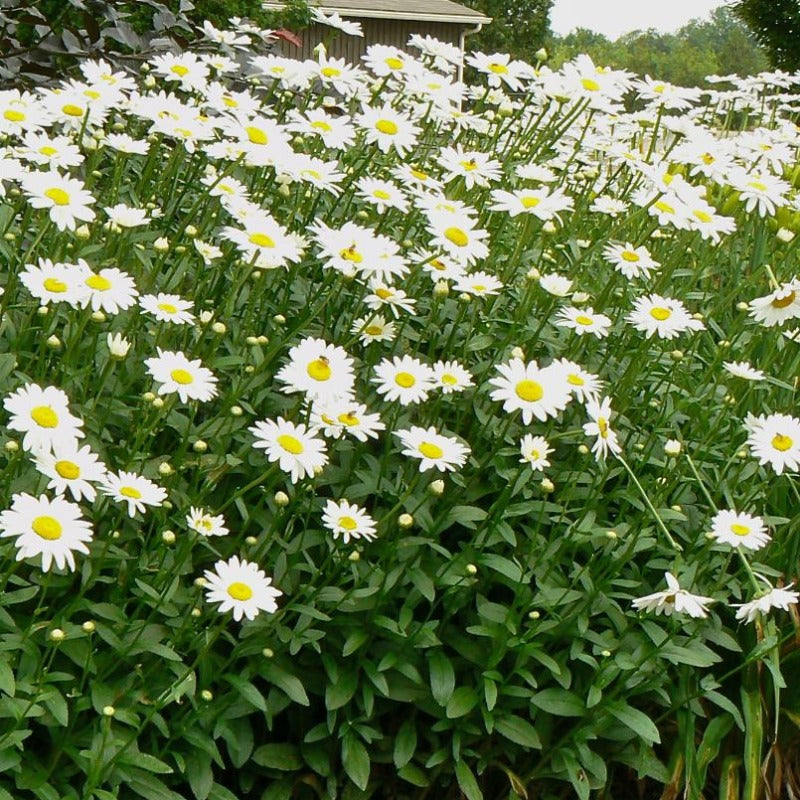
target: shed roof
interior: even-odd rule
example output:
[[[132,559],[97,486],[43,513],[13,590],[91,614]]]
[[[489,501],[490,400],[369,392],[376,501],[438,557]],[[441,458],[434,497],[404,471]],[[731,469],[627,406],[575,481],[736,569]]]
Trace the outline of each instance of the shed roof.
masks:
[[[400,3],[396,0],[314,0],[314,4],[325,11],[334,11],[345,17],[430,21],[447,22],[467,24],[487,24],[493,19],[473,9],[449,0],[404,0]],[[267,8],[281,8],[284,4],[276,0],[268,0],[262,4]]]

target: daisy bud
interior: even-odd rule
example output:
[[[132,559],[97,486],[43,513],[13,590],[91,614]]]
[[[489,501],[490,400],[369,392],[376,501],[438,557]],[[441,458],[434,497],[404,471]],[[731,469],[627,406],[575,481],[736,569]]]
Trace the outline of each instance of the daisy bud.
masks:
[[[291,190],[289,186],[284,184],[278,187],[278,192],[282,197],[287,198],[291,195]]]
[[[519,346],[515,346],[511,352],[512,357],[524,360],[525,358],[525,353],[523,349]]]
[[[84,224],[80,226],[76,229],[75,234],[77,238],[82,240],[86,240],[90,238],[90,230],[88,226]]]
[[[738,450],[736,454],[737,458],[738,458],[742,460],[746,459],[748,456],[748,452],[745,450]]]
[[[157,409],[161,409],[164,407],[165,403],[164,399],[160,397],[156,397],[152,402],[152,406]]]
[[[37,314],[40,316],[46,316],[49,314],[49,310],[47,306],[42,306],[37,309]]]
[[[156,397],[154,393],[149,391],[144,393],[143,392],[142,398],[144,401],[149,403],[153,401]]]
[[[615,530],[611,529],[606,532],[606,537],[610,540],[615,540],[618,538],[618,534]]]
[[[572,302],[575,304],[580,305],[585,303],[590,300],[591,296],[587,293],[583,292],[577,292],[572,294]]]
[[[113,532],[112,530],[111,538],[117,540],[115,539],[119,539],[121,535],[119,530],[114,530]]]
[[[413,247],[414,245],[414,241],[409,239],[406,239],[402,241],[401,246],[405,249],[409,249]]]
[[[249,546],[255,546],[257,543],[257,538],[253,536],[247,536],[245,539],[245,543]]]
[[[504,103],[499,106],[498,110],[498,114],[500,117],[507,118],[513,115],[514,109],[512,105],[508,103]]]
[[[356,218],[363,221],[369,219],[369,215],[365,210],[361,210],[356,213]]]
[[[200,695],[202,700],[209,702],[213,699],[213,693],[206,689],[201,691]]]
[[[171,465],[167,462],[161,462],[158,467],[158,471],[161,476],[168,476],[173,474],[174,470]]]
[[[736,309],[740,311],[747,311],[749,307],[748,303],[743,301],[740,302],[736,304]]]
[[[243,410],[241,406],[235,405],[231,407],[230,411],[231,415],[237,417],[242,416],[243,412]]]
[[[586,444],[582,444],[578,446],[578,452],[582,455],[586,455],[590,452],[588,446],[584,445]]]
[[[21,196],[21,190],[15,187],[12,187],[8,192],[9,195],[16,198]]]
[[[406,529],[412,527],[414,523],[413,515],[406,513],[400,515],[398,519],[398,524],[401,528]]]
[[[46,341],[46,345],[49,349],[58,350],[61,346],[61,342],[59,338],[55,335],[51,335]]]
[[[557,227],[552,220],[547,220],[542,227],[543,232],[549,234],[553,234],[557,231]]]
[[[200,588],[201,588],[205,587],[206,583],[206,579],[203,577],[199,577],[195,578],[193,583],[195,587]]]
[[[660,402],[654,398],[649,401],[648,405],[652,408],[659,408],[660,404]]]
[[[721,340],[717,345],[721,348],[725,348],[730,347],[731,343],[729,340]]]
[[[285,324],[286,320],[285,316],[281,314],[277,314],[272,317],[274,323],[281,325]]]
[[[776,236],[778,240],[784,243],[788,243],[792,241],[795,235],[793,232],[785,228],[780,228],[777,232]]]
[[[731,394],[727,394],[724,398],[724,402],[730,405],[732,405],[736,403],[736,398],[732,395]]]
[[[148,75],[144,80],[144,84],[146,88],[150,89],[156,87],[156,80],[154,76]]]
[[[187,249],[184,245],[179,245],[174,248],[174,251],[178,254],[182,254],[186,253]]]
[[[435,496],[438,497],[443,495],[445,489],[445,485],[444,480],[438,479],[431,482],[428,488],[430,493]]]
[[[533,610],[528,613],[528,618],[532,620],[537,620],[539,619],[541,615],[539,611]]]
[[[541,481],[540,486],[542,492],[547,493],[552,493],[555,489],[555,485],[549,478],[545,478]]]
[[[270,648],[267,647],[262,649],[262,655],[266,658],[272,658],[274,655],[274,651]]]
[[[81,626],[82,630],[87,633],[92,633],[97,629],[95,624],[92,620],[88,620],[83,622]]]
[[[102,710],[102,714],[107,717],[112,717],[115,715],[116,711],[115,707],[110,705],[105,705]]]
[[[102,171],[98,170],[93,170],[91,173],[92,177],[99,178],[103,177],[103,175]]]
[[[112,334],[108,333],[106,341],[111,357],[118,360],[124,359],[127,355],[131,346],[131,342],[126,339],[119,334]]]
[[[161,253],[169,251],[169,240],[165,237],[159,237],[154,241],[153,246],[156,251]]]
[[[664,446],[664,450],[666,454],[671,457],[676,457],[681,454],[682,446],[681,441],[673,439],[668,439]]]
[[[190,224],[185,229],[186,235],[193,238],[197,236],[199,230],[194,226]]]
[[[475,564],[469,563],[471,564],[467,564],[466,569],[467,574],[473,576],[477,574],[478,570],[477,566]]]
[[[670,352],[670,357],[675,361],[681,361],[684,357],[683,351],[677,349]]]
[[[202,614],[202,610],[198,607],[193,607],[190,613],[193,618],[199,618]]]
[[[441,299],[448,296],[450,290],[448,281],[441,280],[436,282],[433,291],[434,298]]]
[[[548,58],[548,53],[546,49],[542,47],[535,52],[534,56],[538,62],[545,62]]]
[[[358,562],[360,559],[360,555],[359,551],[355,550],[349,554],[348,559],[349,561],[354,562]]]
[[[257,338],[259,346],[260,345],[266,345],[269,343],[269,339],[267,336],[263,335],[259,335]]]
[[[671,507],[672,510],[678,513],[682,513],[682,506],[679,504],[673,504]]]
[[[49,635],[49,639],[54,642],[58,643],[64,640],[66,635],[62,629],[58,628],[55,628],[50,631]]]
[[[213,312],[209,310],[204,310],[199,314],[199,319],[202,324],[208,324],[213,318]]]
[[[223,323],[218,321],[218,322],[213,323],[211,327],[213,332],[220,335],[226,333],[228,327]]]
[[[259,344],[258,339],[257,337],[253,336],[248,336],[246,339],[246,344],[250,346],[256,346]]]
[[[463,302],[467,303],[471,302],[472,298],[472,296],[468,293],[464,292],[460,294],[458,299]]]
[[[244,371],[247,374],[253,374],[255,370],[255,366],[251,365],[246,365]]]
[[[541,274],[539,270],[534,267],[527,272],[526,277],[531,280],[537,281],[541,278]]]
[[[274,496],[274,502],[279,508],[283,508],[289,505],[290,500],[289,496],[283,491],[277,491]]]
[[[198,453],[203,453],[207,452],[208,448],[207,443],[203,440],[198,440],[193,443],[193,450]]]
[[[10,440],[5,443],[4,448],[6,452],[11,453],[15,453],[19,451],[19,444],[14,440]]]
[[[610,657],[612,655],[611,651],[610,651],[606,649],[602,651],[601,650],[601,655],[606,658]]]
[[[14,233],[11,232],[4,234],[3,239],[8,242],[13,242],[16,238],[16,234]]]
[[[171,530],[164,530],[161,537],[163,542],[167,545],[171,545],[175,543],[176,539],[176,534]]]

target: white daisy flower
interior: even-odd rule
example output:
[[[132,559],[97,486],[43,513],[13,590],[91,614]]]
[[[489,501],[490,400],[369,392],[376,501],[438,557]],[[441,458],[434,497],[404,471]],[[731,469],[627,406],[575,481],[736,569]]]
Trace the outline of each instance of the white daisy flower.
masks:
[[[221,614],[231,610],[235,621],[240,621],[244,615],[248,620],[254,619],[260,612],[275,613],[277,606],[276,599],[284,594],[274,587],[271,579],[255,564],[233,556],[227,561],[221,560],[217,561],[213,570],[204,570],[206,598],[207,602],[220,604],[218,610]]]
[[[436,386],[441,390],[443,394],[459,393],[474,385],[472,374],[469,371],[456,361],[438,361],[432,366],[433,379]]]
[[[144,363],[152,377],[161,384],[158,390],[159,395],[177,393],[181,401],[185,403],[191,400],[208,401],[217,395],[217,379],[210,369],[203,367],[199,359],[190,360],[181,352],[163,351],[158,347],[158,356],[146,359]]]
[[[586,411],[591,421],[583,425],[584,434],[596,437],[592,447],[592,451],[598,461],[604,460],[610,451],[613,456],[622,451],[617,435],[609,426],[609,421],[612,413],[611,408],[611,399],[606,397],[599,401],[592,397],[586,404]]]
[[[308,337],[290,349],[288,356],[290,361],[277,372],[276,379],[284,385],[282,391],[286,393],[302,392],[311,400],[324,396],[346,396],[351,395],[355,380],[353,360],[343,348],[314,337]]]
[[[406,355],[401,357],[394,356],[391,360],[384,359],[374,367],[375,376],[371,381],[377,385],[378,393],[385,396],[386,401],[399,401],[401,405],[406,405],[424,402],[434,387],[434,376],[431,368],[412,356]]]
[[[555,322],[556,326],[569,328],[579,335],[591,334],[601,339],[609,335],[611,320],[608,316],[595,312],[591,306],[584,309],[566,307],[559,310]]]
[[[497,388],[489,394],[492,400],[504,402],[503,410],[507,412],[521,411],[524,424],[530,424],[534,417],[542,421],[555,416],[568,405],[572,398],[565,371],[561,365],[556,363],[541,369],[536,362],[525,363],[521,359],[515,358],[506,364],[499,364],[496,369],[502,377],[490,379],[489,383]]]
[[[754,368],[747,362],[723,362],[723,366],[725,370],[735,377],[751,381],[759,381],[764,380],[766,376],[764,372]]]
[[[706,618],[708,614],[708,604],[715,602],[713,598],[693,594],[681,588],[677,580],[670,572],[666,572],[665,577],[668,589],[635,599],[631,605],[638,610],[654,611],[658,615],[662,613],[669,617],[674,612],[687,614],[693,618]]]
[[[100,486],[102,492],[118,503],[127,503],[129,516],[134,517],[137,511],[144,513],[148,506],[155,507],[161,506],[167,497],[166,490],[144,477],[132,472],[122,471],[118,473],[107,472]]]
[[[145,311],[154,315],[157,320],[177,324],[192,324],[195,318],[191,311],[194,305],[191,301],[182,299],[179,295],[163,293],[155,295],[143,295],[139,300],[140,307]]]
[[[316,437],[303,425],[297,425],[278,416],[276,421],[270,420],[259,421],[248,429],[257,439],[253,446],[265,450],[269,462],[278,462],[281,470],[290,474],[292,484],[305,477],[314,477],[316,470],[322,469],[328,461],[327,448],[324,441]]]
[[[351,539],[360,539],[373,540],[377,537],[376,530],[376,522],[367,512],[356,505],[344,500],[337,501],[327,500],[323,515],[323,523],[333,534],[334,538],[338,539],[341,535],[344,544],[348,544]]]
[[[749,550],[759,550],[770,542],[771,538],[761,517],[729,510],[719,510],[711,522],[711,534],[716,542],[727,544],[733,547],[741,546]]]
[[[653,294],[638,298],[635,302],[634,310],[626,316],[626,320],[638,330],[646,334],[646,338],[651,338],[654,334],[663,339],[674,339],[681,333],[688,330],[697,331],[706,329],[704,324],[691,316],[681,301]]]
[[[80,180],[62,176],[56,170],[46,172],[29,172],[22,176],[22,189],[28,197],[31,207],[39,209],[47,209],[51,219],[60,230],[76,230],[76,221],[89,222],[95,218],[95,213],[89,206],[95,203],[95,199]]]
[[[800,419],[786,414],[777,413],[769,415],[762,415],[748,420],[749,437],[747,443],[753,454],[762,465],[769,463],[777,474],[782,474],[784,470],[797,471],[800,467]]]
[[[520,463],[528,463],[533,471],[541,471],[550,466],[549,454],[555,451],[550,447],[548,442],[544,437],[525,434],[520,441]]]
[[[36,384],[27,384],[5,398],[4,407],[11,416],[8,429],[24,433],[22,446],[26,450],[35,452],[52,450],[56,445],[63,446],[85,436],[82,430],[83,421],[69,413],[69,398],[62,390],[51,386],[43,389]]]
[[[470,448],[453,437],[448,437],[438,433],[433,425],[427,429],[413,425],[410,429],[402,429],[394,432],[404,447],[403,454],[420,460],[419,472],[423,472],[435,468],[440,471],[454,471],[465,464],[470,453]]]
[[[732,605],[737,608],[736,619],[748,623],[752,623],[758,618],[759,614],[766,615],[773,609],[777,608],[788,611],[790,606],[797,604],[800,597],[800,593],[791,589],[795,583],[791,583],[784,588],[772,588],[748,603]]]
[[[52,489],[57,495],[64,495],[68,490],[76,502],[84,498],[93,503],[97,493],[91,482],[101,482],[107,471],[105,466],[87,445],[79,448],[78,442],[73,439],[55,444],[52,451],[41,451],[35,454],[34,462],[41,473],[51,479],[47,485],[47,489]]]
[[[190,513],[185,517],[188,528],[206,537],[215,536],[224,536],[228,534],[230,530],[226,527],[223,515],[212,515],[204,509],[200,508],[190,507]]]

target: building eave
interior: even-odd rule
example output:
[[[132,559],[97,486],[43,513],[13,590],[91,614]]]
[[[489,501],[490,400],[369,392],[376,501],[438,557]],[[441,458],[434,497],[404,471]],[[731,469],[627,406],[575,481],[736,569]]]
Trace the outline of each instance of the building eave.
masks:
[[[336,12],[342,17],[403,20],[411,20],[429,22],[437,22],[468,25],[487,24],[492,22],[492,18],[481,14],[467,15],[426,13],[412,13],[400,11],[389,11],[369,9],[354,9],[325,5],[323,10],[327,12]],[[283,2],[263,2],[263,8],[278,10],[283,7]]]

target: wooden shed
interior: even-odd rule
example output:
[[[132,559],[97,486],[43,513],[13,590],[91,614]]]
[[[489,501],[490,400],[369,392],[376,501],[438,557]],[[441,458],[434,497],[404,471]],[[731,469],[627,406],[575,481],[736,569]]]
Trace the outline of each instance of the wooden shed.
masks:
[[[312,0],[313,4],[325,11],[338,13],[341,17],[361,23],[364,38],[339,33],[328,46],[328,56],[343,58],[349,63],[358,64],[370,44],[385,44],[408,50],[407,43],[411,34],[429,35],[464,50],[464,36],[479,31],[482,26],[491,22],[491,18],[479,12],[450,0]],[[316,45],[331,38],[331,27],[315,24],[301,32],[302,47],[283,44],[284,55],[304,59],[314,58],[313,50]],[[280,9],[283,3],[273,0],[267,0],[263,6],[268,9]]]

